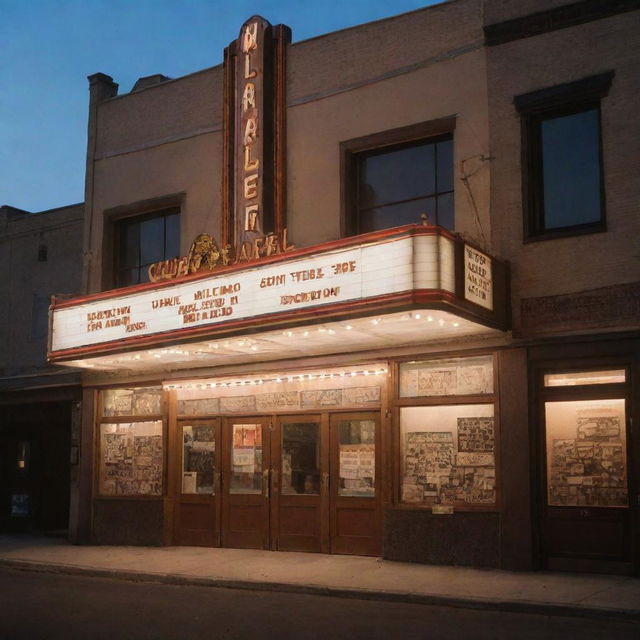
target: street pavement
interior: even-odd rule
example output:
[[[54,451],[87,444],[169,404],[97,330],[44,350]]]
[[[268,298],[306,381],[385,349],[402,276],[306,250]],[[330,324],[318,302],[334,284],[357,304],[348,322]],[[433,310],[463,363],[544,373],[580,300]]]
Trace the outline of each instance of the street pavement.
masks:
[[[482,610],[429,605],[339,598],[305,594],[135,582],[89,576],[55,574],[0,568],[0,638],[9,640],[203,640],[457,640],[468,638],[475,640],[565,640],[637,640],[640,626],[638,622]]]
[[[542,572],[519,572],[401,563],[366,557],[193,547],[76,546],[63,538],[2,535],[0,539],[0,567],[52,573],[113,578],[121,580],[282,592],[502,611],[634,621],[640,623],[640,580],[636,577]]]

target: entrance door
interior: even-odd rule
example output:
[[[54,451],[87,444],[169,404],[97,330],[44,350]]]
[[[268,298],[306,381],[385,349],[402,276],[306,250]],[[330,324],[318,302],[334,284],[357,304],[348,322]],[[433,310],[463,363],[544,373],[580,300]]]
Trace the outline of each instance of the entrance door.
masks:
[[[327,489],[328,471],[328,431],[326,422],[318,415],[312,416],[300,415],[279,418],[272,436],[272,457],[271,526],[272,548],[284,551],[328,551],[328,493]]]
[[[378,413],[352,413],[331,415],[331,456],[330,506],[331,516],[331,549],[332,553],[367,555],[379,555],[381,551],[381,481],[380,421]]]
[[[265,417],[226,418],[220,421],[191,421],[178,425],[184,445],[182,473],[183,489],[178,502],[178,544],[208,544],[226,547],[378,555],[381,547],[380,452],[380,422],[378,413],[344,413],[329,418],[328,414],[280,416],[276,420]],[[213,479],[210,484],[198,479],[205,468]]]
[[[629,573],[631,569],[632,546],[628,459],[628,397],[626,390],[624,370],[607,371],[574,372],[545,376],[541,405],[545,465],[542,518],[542,551],[546,567],[555,570],[579,570]]]
[[[251,418],[229,418],[224,420],[222,438],[224,454],[222,458],[222,545],[226,547],[239,548],[270,549],[270,513],[269,502],[271,455],[270,457],[271,435],[269,418]]]
[[[220,422],[218,418],[210,420],[179,421],[178,426],[179,459],[177,465],[179,473],[177,497],[175,503],[175,543],[179,545],[210,546],[220,546]]]

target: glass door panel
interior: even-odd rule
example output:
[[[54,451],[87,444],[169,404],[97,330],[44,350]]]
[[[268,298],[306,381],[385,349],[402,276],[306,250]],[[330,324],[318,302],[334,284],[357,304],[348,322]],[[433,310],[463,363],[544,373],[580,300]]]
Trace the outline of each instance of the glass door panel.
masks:
[[[281,462],[282,468],[281,483],[281,494],[286,495],[319,495],[321,474],[320,465],[320,422],[282,422],[282,451]]]
[[[318,416],[297,415],[279,418],[272,439],[272,492],[271,497],[272,525],[271,530],[272,548],[291,551],[328,551],[328,496],[322,475],[328,476],[327,423]]]
[[[215,495],[214,478],[216,467],[215,455],[216,451],[214,431],[214,427],[210,425],[182,425],[182,494],[201,495]]]
[[[265,549],[269,548],[270,511],[269,506],[269,475],[270,465],[271,423],[268,418],[226,418],[223,425],[223,491],[222,495],[223,543],[224,547]]]
[[[218,419],[206,420],[192,420],[188,421],[179,421],[176,428],[177,457],[174,468],[177,475],[175,484],[174,523],[174,542],[180,545],[219,546],[220,542],[220,441],[220,423]]]
[[[338,492],[339,496],[362,497],[375,497],[375,442],[376,422],[372,420],[339,420],[339,481]]]
[[[261,494],[263,490],[263,462],[262,423],[244,423],[242,424],[232,424],[231,472],[229,489],[231,494]]]
[[[381,548],[381,504],[379,487],[381,474],[380,435],[380,417],[378,413],[332,414],[330,428],[330,450],[331,468],[330,515],[331,549],[333,553],[368,555],[379,555]]]

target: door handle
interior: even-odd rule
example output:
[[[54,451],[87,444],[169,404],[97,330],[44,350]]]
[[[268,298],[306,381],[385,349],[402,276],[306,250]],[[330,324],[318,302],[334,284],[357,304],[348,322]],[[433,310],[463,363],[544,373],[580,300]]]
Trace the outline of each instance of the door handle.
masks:
[[[322,475],[322,484],[325,491],[328,490],[329,486],[329,473],[327,472],[323,472]]]
[[[270,470],[266,468],[263,472],[262,477],[263,498],[268,498],[269,496],[269,478]]]
[[[217,471],[215,472],[214,473],[214,492],[217,493],[221,493],[222,491],[222,476],[221,472]]]
[[[275,469],[271,469],[271,495],[277,495],[279,487],[279,472]]]

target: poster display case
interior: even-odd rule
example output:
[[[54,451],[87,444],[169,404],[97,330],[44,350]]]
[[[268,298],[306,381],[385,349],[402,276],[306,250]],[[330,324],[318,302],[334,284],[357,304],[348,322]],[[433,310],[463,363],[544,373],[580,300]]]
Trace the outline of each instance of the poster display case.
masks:
[[[399,363],[397,390],[398,416],[399,484],[398,499],[401,504],[418,507],[446,508],[448,514],[451,508],[494,508],[497,504],[497,432],[494,389],[494,354],[444,358]]]
[[[162,420],[125,423],[100,423],[99,428],[99,440],[100,448],[98,489],[101,496],[161,496],[163,488],[163,431]]]
[[[496,505],[496,457],[494,411],[493,403],[471,405],[458,405],[407,407],[400,408],[401,474],[401,499],[402,503],[430,505]]]
[[[628,507],[628,495],[625,414],[625,399],[601,399],[595,400],[545,401],[547,472],[547,498],[549,506],[590,507]]]

